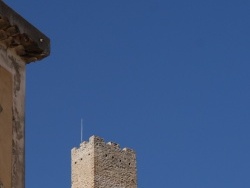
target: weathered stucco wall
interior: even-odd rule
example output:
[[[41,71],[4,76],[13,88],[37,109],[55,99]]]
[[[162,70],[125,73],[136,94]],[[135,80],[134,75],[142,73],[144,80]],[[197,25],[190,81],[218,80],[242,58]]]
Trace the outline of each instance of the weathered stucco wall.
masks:
[[[83,142],[78,149],[74,147],[71,152],[72,158],[72,188],[137,188],[136,156],[134,151],[126,148],[122,149],[118,146],[120,145],[111,142],[105,143],[103,139],[93,136],[89,139],[89,142]]]
[[[0,103],[1,107],[0,120],[0,162],[1,166],[0,171],[0,182],[3,184],[4,188],[24,188],[24,107],[25,85],[25,63],[13,53],[11,49],[4,48],[0,42]]]
[[[12,74],[0,66],[0,152],[0,180],[5,187],[11,187],[11,170],[12,162],[11,164],[12,152],[12,102],[13,104],[12,97]]]
[[[24,188],[25,184],[24,175],[25,177],[24,154],[24,140],[25,132],[24,123],[25,115],[24,110],[25,88],[25,68],[26,64],[42,59],[48,56],[50,52],[50,40],[43,34],[2,1],[0,0],[0,188]]]

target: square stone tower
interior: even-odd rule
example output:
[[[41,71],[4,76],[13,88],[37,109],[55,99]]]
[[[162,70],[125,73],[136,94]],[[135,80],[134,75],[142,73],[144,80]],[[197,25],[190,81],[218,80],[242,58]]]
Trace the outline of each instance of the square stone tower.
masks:
[[[103,139],[96,136],[91,136],[88,142],[81,143],[79,148],[73,148],[71,151],[71,165],[72,171],[71,178],[72,184],[71,188],[137,188],[136,158],[136,153],[132,150],[127,148],[121,149],[118,144],[111,142],[105,143]]]

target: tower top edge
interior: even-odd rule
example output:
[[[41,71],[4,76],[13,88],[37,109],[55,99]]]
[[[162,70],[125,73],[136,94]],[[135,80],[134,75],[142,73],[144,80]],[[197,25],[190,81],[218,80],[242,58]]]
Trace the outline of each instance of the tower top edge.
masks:
[[[132,149],[126,147],[124,148],[120,148],[120,145],[114,142],[108,141],[110,142],[104,142],[106,141],[102,138],[98,136],[94,135],[92,135],[89,139],[88,141],[84,141],[79,145],[81,146],[72,148],[72,152],[77,152],[77,150],[82,149],[83,149],[88,146],[91,145],[94,147],[97,146],[107,146],[114,149],[119,150],[122,152],[131,153],[131,154],[136,152]]]

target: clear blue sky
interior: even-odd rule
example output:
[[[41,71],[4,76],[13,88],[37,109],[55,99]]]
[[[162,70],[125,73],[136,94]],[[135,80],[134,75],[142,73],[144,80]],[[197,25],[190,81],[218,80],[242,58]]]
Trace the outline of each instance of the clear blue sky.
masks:
[[[27,66],[26,103],[26,188],[70,188],[70,149],[80,144],[80,118],[84,117],[84,140],[93,135],[99,135],[107,141],[115,141],[123,147],[127,146],[136,150],[137,154],[139,188],[250,188],[250,137],[250,36],[250,0],[244,0],[117,0],[76,0],[72,1],[30,0],[4,0],[13,8],[34,25],[51,38],[51,54],[49,58]]]

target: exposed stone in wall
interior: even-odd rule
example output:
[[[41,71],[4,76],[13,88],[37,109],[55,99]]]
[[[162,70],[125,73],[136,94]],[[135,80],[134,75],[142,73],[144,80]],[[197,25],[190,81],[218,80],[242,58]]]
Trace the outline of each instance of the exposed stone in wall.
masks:
[[[4,164],[1,170],[0,174],[4,187],[20,188],[24,188],[24,108],[25,86],[25,62],[22,61],[8,50],[0,48],[0,59],[1,77],[0,89],[2,90],[0,93],[2,112],[0,115],[0,124],[1,138],[4,142],[4,145],[0,145],[1,154],[0,157],[1,164]]]
[[[19,15],[19,14],[14,11],[9,7],[2,1],[0,0],[0,44],[3,49],[11,48],[14,53],[23,61],[27,63],[33,62],[42,59],[50,54],[50,41],[47,37]]]
[[[25,87],[25,68],[26,64],[43,58],[49,55],[49,39],[9,7],[2,1],[0,0],[0,177],[1,183],[0,188],[3,186],[6,188],[25,188],[25,183],[24,178],[25,174],[24,159],[24,123],[25,115],[24,111]]]
[[[28,63],[31,62],[41,59],[46,55],[42,53],[42,51],[35,42],[31,39],[24,33],[20,33],[18,27],[14,25],[10,25],[10,24],[7,18],[3,17],[0,14],[0,39],[1,43],[0,44],[3,49],[12,48],[13,52],[14,52],[24,61]]]
[[[78,149],[73,147],[71,154],[72,154],[72,188],[136,188],[137,186],[136,158],[135,152],[132,150],[127,148],[121,149],[118,144],[112,142],[106,143],[100,137],[92,136],[89,140],[89,142],[83,142]]]

